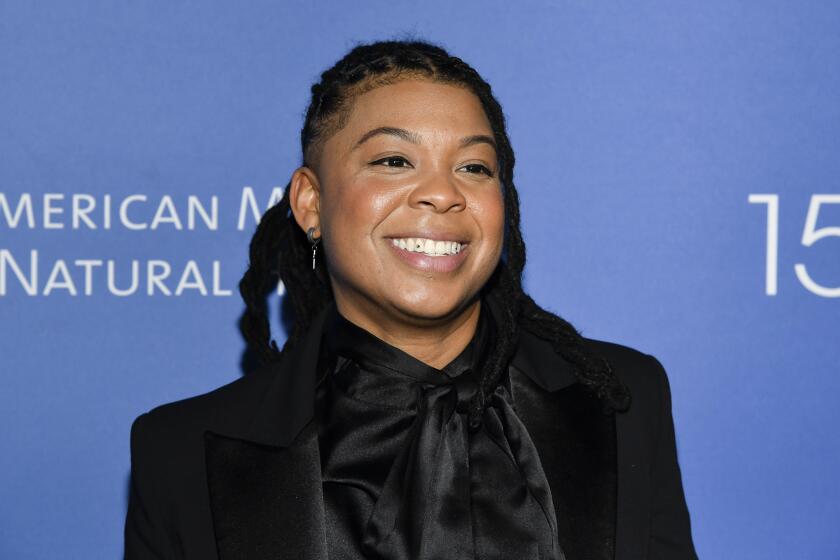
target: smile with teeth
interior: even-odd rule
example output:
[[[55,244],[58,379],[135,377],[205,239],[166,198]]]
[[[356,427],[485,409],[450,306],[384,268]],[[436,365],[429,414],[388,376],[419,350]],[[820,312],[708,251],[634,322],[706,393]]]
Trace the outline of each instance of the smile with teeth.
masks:
[[[422,253],[428,256],[441,256],[457,254],[462,250],[462,244],[456,241],[446,241],[421,238],[392,238],[392,244],[396,247],[412,252],[417,252]]]

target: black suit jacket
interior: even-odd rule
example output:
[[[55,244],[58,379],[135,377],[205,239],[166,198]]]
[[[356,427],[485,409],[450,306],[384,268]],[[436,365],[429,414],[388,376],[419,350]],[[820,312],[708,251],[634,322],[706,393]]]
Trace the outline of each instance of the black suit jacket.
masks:
[[[131,487],[125,526],[125,560],[156,559],[280,559],[311,560],[327,558],[324,511],[317,429],[313,420],[317,361],[325,312],[321,312],[296,350],[286,354],[280,363],[264,367],[212,392],[161,406],[136,418],[131,429]],[[669,385],[665,371],[654,357],[617,344],[587,339],[586,343],[609,360],[616,374],[629,386],[633,403],[627,412],[604,416],[597,401],[577,382],[571,368],[546,341],[523,329],[510,368],[516,409],[534,440],[554,498],[560,542],[569,560],[696,559],[676,454]]]

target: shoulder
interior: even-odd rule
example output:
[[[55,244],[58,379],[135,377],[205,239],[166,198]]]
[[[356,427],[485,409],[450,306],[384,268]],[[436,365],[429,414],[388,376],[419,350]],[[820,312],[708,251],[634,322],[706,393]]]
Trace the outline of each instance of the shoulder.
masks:
[[[584,342],[592,352],[606,359],[618,379],[626,386],[630,393],[630,408],[625,415],[637,418],[649,426],[656,426],[665,408],[670,406],[670,391],[667,373],[658,358],[642,350],[614,342],[584,337]]]
[[[584,337],[584,343],[594,353],[606,359],[617,377],[633,392],[648,394],[661,392],[662,384],[666,381],[666,373],[661,363],[656,357],[641,350],[625,345],[613,342]]]
[[[248,417],[247,412],[259,403],[277,370],[277,364],[268,364],[225,385],[201,394],[162,404],[140,414],[132,422],[130,433],[132,455],[152,456],[169,458],[168,462],[175,464],[187,453],[193,451],[201,443],[205,430],[238,430]]]
[[[654,356],[640,349],[616,342],[587,337],[583,337],[583,344],[593,354],[606,359],[615,375],[629,390],[631,401],[630,409],[620,416],[632,419],[636,425],[640,420],[647,427],[657,424],[662,415],[670,405],[670,389],[667,375],[660,361]],[[522,329],[514,362],[521,370],[528,372],[537,383],[546,390],[553,391],[567,387],[577,383],[574,366],[555,351],[551,342],[527,329]]]
[[[637,348],[611,341],[582,337],[583,344],[592,354],[606,359],[615,375],[633,392],[647,394],[658,393],[666,379],[664,368],[657,358]],[[533,371],[544,378],[544,385],[550,386],[555,385],[565,386],[568,382],[555,382],[555,377],[567,377],[570,384],[574,376],[574,366],[555,351],[550,341],[524,328],[520,333],[520,338],[514,360],[525,370]]]
[[[658,358],[641,350],[613,342],[585,338],[585,342],[591,350],[607,360],[616,376],[630,391],[630,406],[628,410],[617,415],[617,426],[619,430],[619,437],[629,438],[641,449],[652,448],[658,440],[663,425],[671,419],[671,402],[670,387],[667,372]]]
[[[615,375],[631,391],[631,399],[636,399],[639,404],[638,408],[649,408],[650,404],[662,396],[663,388],[667,388],[667,378],[663,367],[657,358],[639,349],[615,342],[586,337],[583,337],[583,344],[592,354],[606,359]],[[527,329],[522,329],[513,361],[518,368],[527,373],[543,388],[551,392],[578,383],[574,365],[555,350],[552,343],[542,336]]]

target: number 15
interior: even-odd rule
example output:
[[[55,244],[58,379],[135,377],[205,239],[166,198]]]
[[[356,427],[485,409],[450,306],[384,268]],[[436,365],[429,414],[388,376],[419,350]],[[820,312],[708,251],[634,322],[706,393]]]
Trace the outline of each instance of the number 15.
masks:
[[[748,198],[749,203],[760,204],[767,204],[766,265],[766,295],[777,295],[778,263],[779,196],[778,194],[750,194]],[[816,242],[826,237],[840,237],[840,227],[827,227],[817,228],[817,220],[821,204],[840,204],[840,194],[812,194],[804,226],[801,243],[806,247],[810,247]],[[802,285],[811,292],[819,296],[831,298],[840,296],[840,287],[831,288],[820,285],[811,278],[804,264],[798,263],[793,266],[797,277]]]

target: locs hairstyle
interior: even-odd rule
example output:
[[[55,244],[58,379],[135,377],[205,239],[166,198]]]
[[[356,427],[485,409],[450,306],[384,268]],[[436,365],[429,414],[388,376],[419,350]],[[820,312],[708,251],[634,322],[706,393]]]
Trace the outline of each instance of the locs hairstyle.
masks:
[[[479,386],[469,406],[469,425],[473,430],[480,425],[487,393],[496,386],[514,351],[519,329],[524,328],[551,343],[556,352],[571,364],[579,381],[601,399],[605,414],[628,409],[630,399],[629,391],[615,376],[608,362],[588,349],[579,333],[569,322],[537,305],[523,290],[521,280],[526,258],[525,246],[520,229],[519,199],[513,180],[515,157],[508,138],[503,112],[490,87],[472,67],[438,46],[425,41],[409,40],[391,40],[357,45],[332,67],[322,73],[320,81],[311,87],[311,99],[301,133],[303,165],[315,168],[326,140],[346,124],[355,97],[382,85],[394,83],[406,78],[421,78],[466,88],[478,97],[490,122],[499,151],[499,175],[503,191],[505,210],[504,246],[500,262],[483,289],[483,295],[494,299],[504,314],[498,326],[499,339],[486,359]],[[264,363],[279,360],[284,353],[299,342],[316,314],[334,299],[323,259],[318,259],[317,270],[312,270],[309,242],[290,210],[290,182],[281,200],[265,212],[250,243],[250,264],[238,287],[247,307],[240,324],[247,342]],[[267,312],[267,294],[277,286],[278,280],[282,280],[294,312],[294,326],[282,349],[272,340]]]

